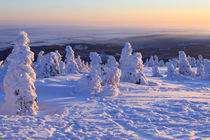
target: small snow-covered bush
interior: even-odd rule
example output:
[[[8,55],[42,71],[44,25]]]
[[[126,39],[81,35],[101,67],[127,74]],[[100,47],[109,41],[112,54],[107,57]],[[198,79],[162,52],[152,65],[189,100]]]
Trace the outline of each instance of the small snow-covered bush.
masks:
[[[179,73],[186,76],[190,76],[194,75],[194,72],[193,72],[191,67],[187,59],[186,55],[184,51],[179,51]]]
[[[6,75],[4,79],[5,100],[6,101],[5,106],[5,108],[9,114],[18,114],[22,115],[29,114],[37,114],[38,107],[37,102],[37,96],[35,90],[34,82],[36,79],[36,75],[32,67],[31,66],[34,59],[34,54],[30,49],[28,45],[29,41],[27,33],[26,33],[22,31],[19,35],[15,42],[15,45],[13,49],[11,54],[6,58],[9,63]]]
[[[66,56],[64,57],[66,57],[65,61],[66,65],[66,72],[69,73],[74,73],[74,74],[78,73],[78,66],[75,60],[75,58],[74,51],[73,51],[71,46],[66,46]]]
[[[204,73],[205,71],[204,79],[209,80],[210,80],[210,61],[208,59],[204,59]]]

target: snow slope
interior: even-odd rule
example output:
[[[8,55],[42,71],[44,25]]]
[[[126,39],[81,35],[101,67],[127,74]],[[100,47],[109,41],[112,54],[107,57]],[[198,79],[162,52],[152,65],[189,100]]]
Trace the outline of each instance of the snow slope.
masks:
[[[210,82],[200,80],[195,77],[185,77],[180,80],[176,79],[169,79],[165,77],[152,77],[151,68],[144,68],[145,74],[152,85],[148,86],[139,85],[123,82],[118,85],[120,92],[119,96],[115,97],[91,96],[84,93],[78,93],[76,88],[78,80],[83,75],[79,74],[67,75],[62,75],[50,78],[37,80],[35,84],[37,89],[38,101],[40,109],[37,116],[16,116],[0,115],[0,139],[30,139],[55,139],[59,138],[64,139],[135,139],[195,139],[199,138],[208,139],[210,138],[210,124],[209,120],[210,112]],[[164,75],[166,68],[160,68],[160,72]],[[0,101],[3,102],[4,95],[1,92]],[[0,109],[2,104],[1,102]]]

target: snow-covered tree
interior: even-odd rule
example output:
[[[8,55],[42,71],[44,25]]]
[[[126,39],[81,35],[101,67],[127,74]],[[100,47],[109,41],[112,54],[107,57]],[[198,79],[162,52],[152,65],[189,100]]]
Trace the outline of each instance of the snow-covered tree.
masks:
[[[123,68],[124,70],[127,66],[128,65],[129,65],[127,62],[129,58],[132,54],[133,50],[131,44],[128,42],[126,42],[124,48],[122,50],[119,62],[120,62],[120,67],[123,72]]]
[[[90,66],[92,72],[92,68],[93,70],[94,68],[99,75],[100,77],[101,75],[101,66],[102,68],[101,64],[102,62],[101,58],[98,53],[94,52],[90,52],[90,61],[91,59]]]
[[[155,62],[154,61],[154,57],[152,55],[149,60],[148,66],[150,67],[154,67],[153,66]]]
[[[65,61],[66,65],[66,69],[67,73],[78,73],[78,66],[75,60],[75,58],[74,51],[73,51],[71,46],[66,46],[66,56],[64,57],[66,57]]]
[[[105,85],[115,85],[120,82],[121,72],[121,71],[118,67],[119,65],[115,58],[113,56],[109,56],[107,63],[104,67],[103,81],[102,84]]]
[[[58,62],[62,61],[62,57],[58,50],[55,51],[58,61]]]
[[[51,52],[43,56],[45,57],[44,60],[45,60],[44,63],[44,73],[45,77],[55,76],[60,74],[59,58],[58,58],[56,53],[55,52]]]
[[[167,62],[166,64],[167,68],[167,73],[166,71],[167,77],[173,77],[177,76],[176,68],[174,66],[171,62]]]
[[[205,73],[204,68],[204,64],[202,63],[199,62],[201,61],[198,61],[197,66],[197,71],[196,75],[200,77],[204,77]]]
[[[186,76],[190,76],[194,74],[194,72],[193,72],[191,67],[187,59],[186,55],[184,51],[179,51],[179,73]]]
[[[200,53],[200,55],[198,55],[198,59],[202,64],[204,60],[203,61],[203,57]]]
[[[59,63],[60,68],[60,72],[61,74],[65,74],[66,72],[66,67],[65,62],[61,61]]]
[[[210,80],[210,61],[208,59],[204,59],[204,73],[205,71],[204,79],[209,80]]]
[[[191,64],[189,64],[193,67],[196,67],[197,63],[196,65],[197,62],[195,58],[193,56],[191,59]]]
[[[59,75],[61,73],[60,69],[59,58],[58,58],[56,53],[55,52],[51,52],[47,54],[43,55],[43,51],[41,51],[38,56],[36,69],[37,78],[47,78],[47,77]]]
[[[31,48],[27,45],[30,41],[27,34],[23,30],[19,35],[17,39],[15,41],[15,45],[13,49],[11,54],[6,58],[9,63],[6,75],[4,79],[5,100],[6,101],[5,106],[9,114],[18,114],[23,115],[28,114],[32,114],[36,115],[37,113],[38,108],[37,101],[37,96],[35,90],[34,82],[36,79],[36,75],[32,67],[31,66],[34,59],[34,53],[29,49]]]
[[[43,73],[44,69],[44,60],[45,62],[44,58],[43,54],[44,56],[44,51],[40,51],[37,58],[37,62],[35,63],[35,67],[34,67],[36,74],[37,78],[39,78],[44,77]]]
[[[146,59],[145,64],[144,62],[144,66],[148,67],[149,63],[149,59]]]
[[[144,85],[149,83],[148,82],[146,78],[143,73],[143,66],[142,57],[141,53],[134,53],[132,56],[131,55],[127,61],[128,65],[127,66],[122,72],[121,80],[126,82],[137,83],[135,84],[140,84]]]
[[[164,61],[162,60],[159,61],[159,66],[162,67],[166,66],[165,65]]]
[[[159,59],[156,54],[154,57],[154,64],[158,66],[159,64]]]
[[[175,68],[179,67],[179,60],[176,58],[172,58],[174,59],[170,59],[169,61],[172,65],[173,63],[173,65]]]
[[[151,76],[156,77],[162,77],[162,75],[161,75],[157,64],[155,64],[154,66],[153,64],[152,71],[153,75]]]
[[[101,92],[102,90],[102,86],[101,84],[102,80],[99,74],[98,73],[97,69],[93,68],[94,69],[91,69],[90,73],[87,75],[84,74],[82,78],[79,80],[78,85],[78,89],[77,89],[79,92],[93,94],[95,95]]]

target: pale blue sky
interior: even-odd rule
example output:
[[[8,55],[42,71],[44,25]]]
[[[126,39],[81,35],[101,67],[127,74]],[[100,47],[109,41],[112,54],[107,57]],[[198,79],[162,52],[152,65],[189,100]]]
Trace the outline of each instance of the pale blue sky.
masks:
[[[75,25],[84,25],[107,26],[172,26],[191,26],[197,28],[208,28],[210,24],[210,0],[0,0],[0,24],[32,24]]]

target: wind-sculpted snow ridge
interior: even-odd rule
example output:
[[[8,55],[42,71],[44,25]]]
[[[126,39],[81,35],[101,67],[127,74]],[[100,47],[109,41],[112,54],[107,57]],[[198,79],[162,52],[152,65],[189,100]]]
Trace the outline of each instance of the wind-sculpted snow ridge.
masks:
[[[39,108],[40,108],[37,116],[18,116],[0,115],[0,139],[72,139],[157,139],[206,139],[210,138],[210,134],[209,130],[210,126],[209,120],[210,112],[210,82],[197,79],[187,79],[183,80],[175,79],[172,80],[165,75],[167,68],[165,67],[160,67],[160,72],[163,77],[152,77],[152,73],[151,68],[145,67],[144,72],[148,79],[159,84],[151,86],[134,84],[125,82],[118,83],[118,87],[120,91],[119,95],[117,97],[95,96],[86,94],[80,95],[75,90],[79,80],[83,74],[68,74],[37,80],[35,84],[38,97]],[[0,93],[0,102],[3,97]],[[0,113],[1,111],[1,103],[0,104]]]

